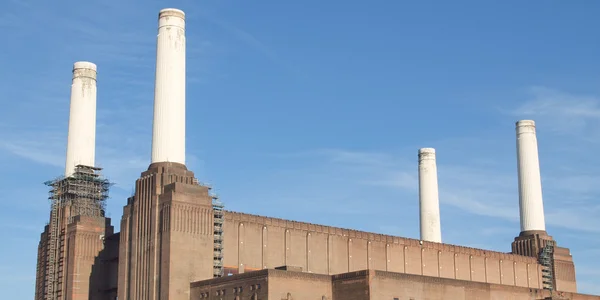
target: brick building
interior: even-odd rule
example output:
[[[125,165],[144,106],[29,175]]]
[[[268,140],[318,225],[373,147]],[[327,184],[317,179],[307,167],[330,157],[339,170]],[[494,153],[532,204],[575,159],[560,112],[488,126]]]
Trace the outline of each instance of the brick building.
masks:
[[[441,243],[435,150],[423,147],[419,152],[421,239],[411,239],[226,211],[208,186],[200,183],[185,164],[185,14],[178,9],[164,9],[159,12],[152,148],[152,160],[135,184],[135,194],[127,200],[120,223],[121,232],[114,234],[110,219],[104,216],[104,205],[110,184],[94,164],[95,130],[96,66],[88,62],[77,62],[74,67],[65,176],[50,182],[52,207],[49,224],[41,235],[36,276],[36,299],[171,300],[204,299],[522,299],[563,299],[600,300],[599,296],[577,295],[574,264],[569,250],[560,246],[546,233],[539,170],[535,124],[527,120],[517,122],[517,136],[521,230],[512,245],[512,253],[504,253]],[[286,265],[285,270],[274,269]]]

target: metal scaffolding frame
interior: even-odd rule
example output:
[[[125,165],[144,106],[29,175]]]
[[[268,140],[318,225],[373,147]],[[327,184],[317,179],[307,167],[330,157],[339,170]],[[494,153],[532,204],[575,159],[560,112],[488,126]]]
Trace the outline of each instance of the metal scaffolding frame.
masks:
[[[205,187],[209,190],[209,195],[212,199],[213,217],[213,232],[214,236],[213,253],[213,277],[223,277],[224,273],[223,256],[224,251],[223,243],[224,205],[219,199],[218,195],[211,191],[213,186],[205,182],[201,182],[196,178],[193,179],[194,184]]]
[[[65,215],[61,220],[66,220],[68,224],[72,222],[73,218],[77,216],[104,217],[109,188],[113,184],[101,176],[101,168],[81,165],[76,165],[73,175],[66,177],[60,177],[50,181],[45,182],[44,184],[51,187],[49,194],[49,199],[51,203],[51,211],[48,236],[47,269],[47,282],[46,299],[51,300],[59,299],[57,293],[59,281],[58,275],[60,271],[60,259],[59,255],[60,247],[61,221],[59,218],[59,210],[65,207]]]
[[[539,262],[542,267],[542,277],[543,289],[546,289],[552,291],[554,290],[554,258],[553,258],[555,243],[554,241],[546,241],[546,245],[541,249],[539,257]]]
[[[224,273],[223,258],[223,234],[224,212],[224,206],[215,193],[211,193],[213,209],[214,219],[214,245],[213,268],[213,277],[222,277]]]

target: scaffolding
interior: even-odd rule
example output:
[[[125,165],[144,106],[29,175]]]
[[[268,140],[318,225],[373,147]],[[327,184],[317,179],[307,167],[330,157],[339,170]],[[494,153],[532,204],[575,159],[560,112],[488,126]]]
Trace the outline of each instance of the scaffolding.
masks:
[[[73,175],[66,177],[60,177],[54,180],[45,182],[45,185],[50,186],[49,197],[51,204],[51,211],[48,235],[47,272],[47,282],[46,299],[51,300],[58,299],[58,290],[60,267],[60,248],[61,220],[66,220],[68,224],[72,222],[73,218],[77,216],[104,217],[109,188],[112,184],[100,174],[101,168],[81,165],[76,165]],[[67,219],[59,218],[61,208],[65,208],[64,215]]]
[[[214,217],[214,245],[213,268],[213,277],[222,277],[224,273],[223,260],[223,234],[224,212],[224,206],[216,194],[211,193],[213,209]]]
[[[193,183],[200,186],[206,187],[209,191],[209,195],[212,199],[213,217],[213,232],[214,236],[213,240],[213,277],[223,277],[224,272],[223,257],[223,238],[224,210],[224,205],[219,199],[218,195],[212,192],[211,193],[212,187],[209,183],[200,182],[197,178],[193,178]]]
[[[546,289],[552,291],[554,290],[554,260],[553,258],[555,243],[554,241],[546,241],[546,245],[541,249],[539,257],[539,262],[542,267],[542,279],[543,289]]]

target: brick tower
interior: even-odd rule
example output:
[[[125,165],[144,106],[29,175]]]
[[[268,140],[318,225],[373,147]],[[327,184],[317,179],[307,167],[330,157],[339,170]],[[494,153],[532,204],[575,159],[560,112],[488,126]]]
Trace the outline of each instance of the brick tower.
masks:
[[[154,300],[163,299],[178,300],[189,299],[190,282],[213,277],[214,221],[212,203],[213,198],[209,187],[200,185],[185,165],[185,14],[179,9],[162,9],[159,14],[152,148],[152,161],[147,171],[143,172],[137,181],[134,196],[129,199],[122,216],[119,253],[119,299],[140,300],[150,299]]]
[[[113,228],[110,224],[110,219],[105,218],[105,201],[108,197],[110,182],[102,177],[99,168],[94,167],[95,155],[96,87],[96,65],[88,62],[78,62],[74,64],[70,106],[70,112],[65,175],[52,181],[45,182],[51,188],[50,193],[51,209],[49,222],[41,236],[38,252],[35,299],[59,300],[94,299],[99,291],[97,283],[90,280],[95,259],[104,247],[104,237],[113,234]]]
[[[551,236],[547,234],[545,224],[541,182],[535,122],[530,120],[521,120],[516,123],[519,191],[520,216],[521,232],[512,244],[512,253],[537,258],[542,266],[544,289],[571,292],[577,292],[574,264],[572,257],[568,248],[559,247]]]

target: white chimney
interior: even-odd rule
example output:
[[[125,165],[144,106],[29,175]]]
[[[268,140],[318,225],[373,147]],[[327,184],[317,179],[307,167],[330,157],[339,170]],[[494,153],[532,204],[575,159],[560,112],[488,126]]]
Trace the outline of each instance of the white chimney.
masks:
[[[439,202],[436,158],[435,149],[431,148],[421,148],[418,155],[419,159],[419,195],[420,217],[420,228],[421,240],[440,243],[442,242],[441,235],[441,228]]]
[[[73,175],[76,165],[94,166],[95,160],[95,148],[96,104],[97,90],[96,83],[97,69],[96,65],[90,62],[75,62],[73,69],[73,76],[71,89],[70,110],[68,135],[65,174],[67,177]]]
[[[531,120],[521,120],[516,123],[518,175],[520,212],[521,232],[532,231],[546,231],[545,222],[542,193],[537,141],[536,135],[535,122]]]
[[[152,163],[163,162],[173,162],[185,164],[185,110],[186,88],[186,49],[185,26],[185,15],[183,11],[176,9],[169,8],[159,11],[159,24],[157,40],[157,52],[155,82],[154,115],[153,122],[152,151]]]

